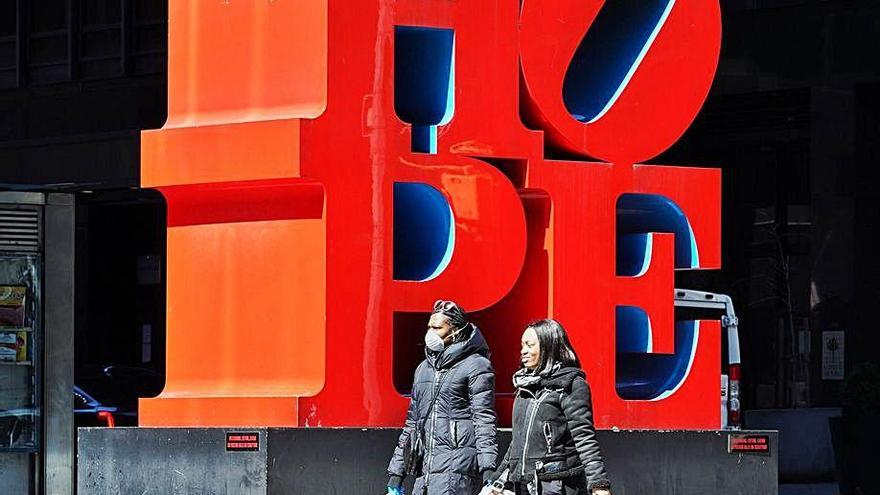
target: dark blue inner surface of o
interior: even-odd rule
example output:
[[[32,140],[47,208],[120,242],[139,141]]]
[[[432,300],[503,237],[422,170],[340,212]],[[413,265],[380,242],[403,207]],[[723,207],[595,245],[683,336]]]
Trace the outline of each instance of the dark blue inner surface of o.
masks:
[[[612,99],[620,86],[624,84],[627,75],[650,40],[651,36],[672,0],[618,0],[606,2],[576,51],[565,76],[563,87],[563,99],[567,109],[575,119],[585,122],[594,120]]]

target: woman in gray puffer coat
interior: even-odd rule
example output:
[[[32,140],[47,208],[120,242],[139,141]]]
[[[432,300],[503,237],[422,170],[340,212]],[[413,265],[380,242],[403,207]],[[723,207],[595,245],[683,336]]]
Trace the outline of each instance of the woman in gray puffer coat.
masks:
[[[495,383],[494,371],[489,360],[489,349],[479,329],[467,320],[464,312],[454,302],[440,300],[435,303],[426,334],[426,358],[415,371],[411,400],[404,428],[388,468],[389,475],[388,494],[403,494],[402,481],[406,475],[405,446],[414,443],[415,435],[420,435],[423,455],[413,490],[414,495],[456,495],[477,493],[496,466],[497,451],[496,434],[496,414],[494,409]]]
[[[527,326],[522,338],[521,356],[522,368],[514,374],[514,384],[517,390],[513,408],[512,442],[495,476],[494,489],[487,488],[483,493],[500,493],[505,483],[518,495],[611,495],[611,487],[595,432],[590,390],[576,354],[563,327],[554,320],[542,320]]]

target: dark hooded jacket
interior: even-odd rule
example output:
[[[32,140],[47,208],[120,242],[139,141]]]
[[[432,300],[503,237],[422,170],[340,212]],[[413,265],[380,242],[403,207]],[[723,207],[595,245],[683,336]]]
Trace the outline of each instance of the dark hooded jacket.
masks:
[[[414,494],[426,493],[430,495],[455,495],[479,492],[483,484],[481,473],[495,469],[497,456],[496,429],[496,414],[494,408],[494,371],[489,360],[489,349],[479,329],[471,324],[470,337],[466,340],[452,344],[440,353],[426,352],[426,358],[415,371],[411,400],[404,428],[387,470],[391,476],[404,477],[403,446],[409,436],[423,431],[425,451],[421,476],[415,481]],[[438,395],[434,407],[430,408],[431,399],[435,389]]]
[[[528,385],[518,387],[513,409],[512,442],[497,472],[499,476],[505,469],[509,469],[508,481],[515,483],[525,483],[533,479],[536,473],[541,481],[558,480],[584,475],[590,491],[595,488],[610,488],[594,427],[590,390],[582,370],[572,367],[565,367],[556,370]]]

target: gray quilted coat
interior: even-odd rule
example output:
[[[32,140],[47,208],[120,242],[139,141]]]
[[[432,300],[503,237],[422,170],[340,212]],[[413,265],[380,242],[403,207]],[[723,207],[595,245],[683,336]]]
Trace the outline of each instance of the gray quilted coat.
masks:
[[[489,349],[479,329],[473,324],[470,339],[450,345],[441,353],[426,352],[426,358],[415,371],[411,400],[404,428],[387,470],[391,476],[404,476],[403,446],[408,436],[423,432],[425,451],[422,473],[416,480],[413,495],[451,495],[476,494],[482,487],[481,472],[495,469],[497,457],[496,428],[496,414],[494,408],[495,375],[489,359]],[[436,403],[430,408],[431,399],[435,389],[438,393]]]

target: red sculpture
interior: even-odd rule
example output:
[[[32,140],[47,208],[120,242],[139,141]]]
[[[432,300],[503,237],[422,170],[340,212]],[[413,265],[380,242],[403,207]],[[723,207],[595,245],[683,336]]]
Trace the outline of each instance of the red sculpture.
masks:
[[[640,164],[670,147],[693,121],[712,83],[720,47],[720,10],[717,2],[672,0],[610,3],[599,0],[306,0],[299,2],[217,2],[209,0],[170,0],[169,120],[164,129],[143,133],[143,186],[159,188],[169,201],[167,387],[158,398],[141,400],[142,426],[397,426],[402,421],[412,368],[418,360],[426,313],[436,298],[453,299],[473,314],[490,343],[498,376],[501,422],[509,421],[508,377],[516,368],[520,334],[528,321],[550,316],[568,328],[591,382],[598,427],[706,429],[719,427],[720,327],[710,322],[677,328],[673,314],[673,269],[720,268],[720,171]]]

